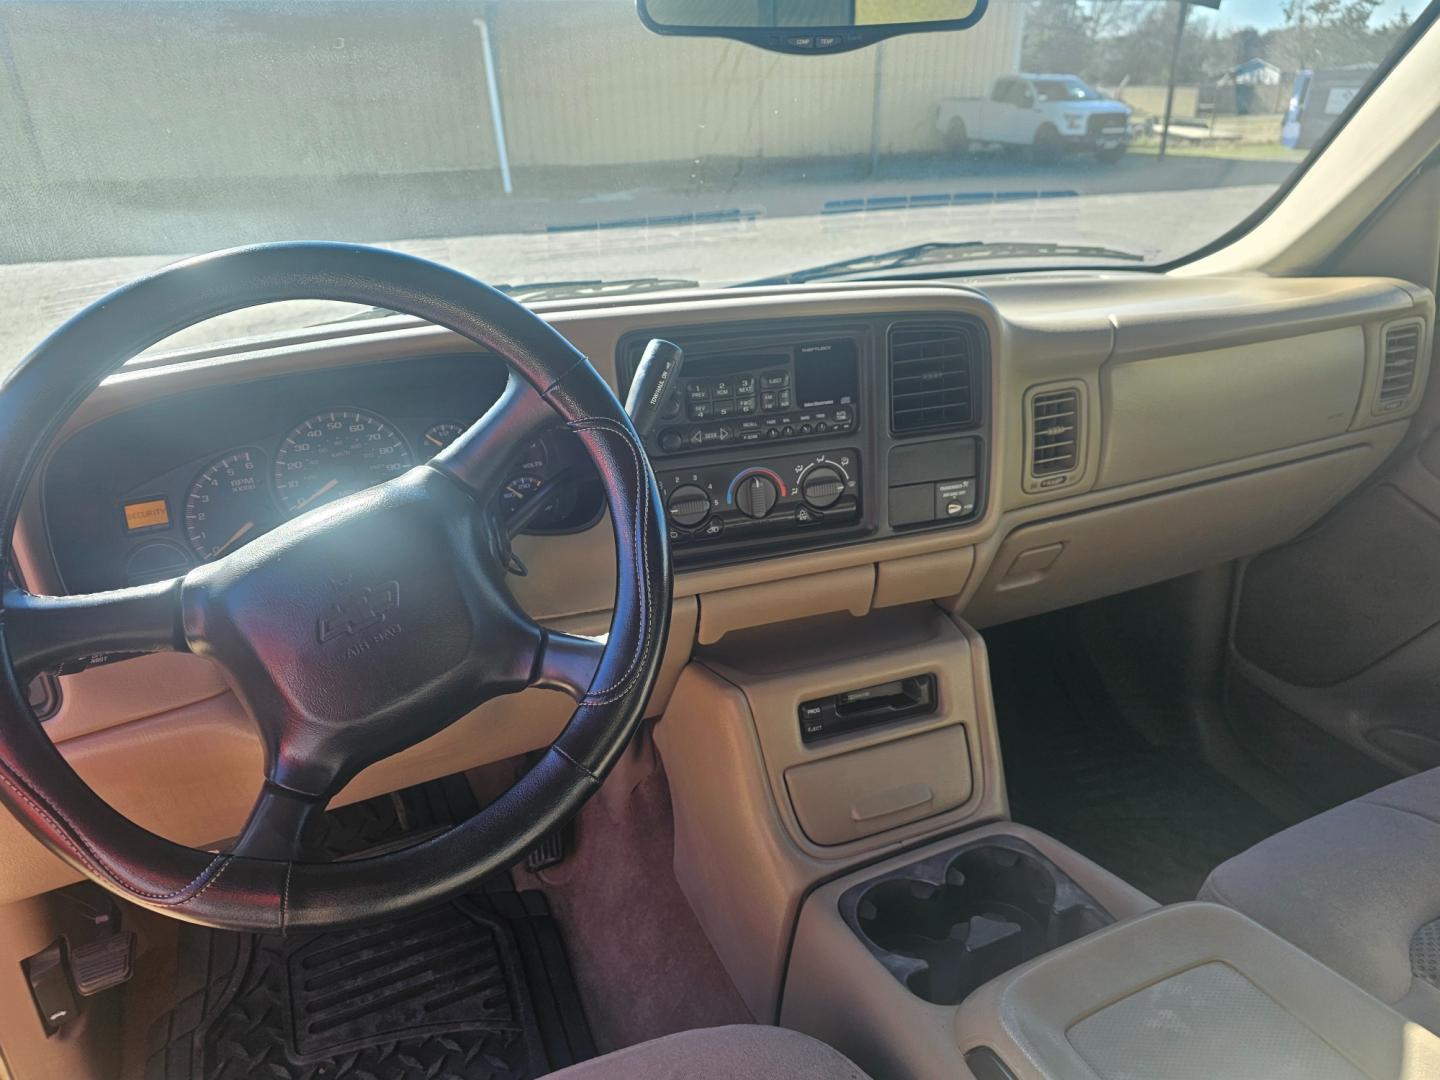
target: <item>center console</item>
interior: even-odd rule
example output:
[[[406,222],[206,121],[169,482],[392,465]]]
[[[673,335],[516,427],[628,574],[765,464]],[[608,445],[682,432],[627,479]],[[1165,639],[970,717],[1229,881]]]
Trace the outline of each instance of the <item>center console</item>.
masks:
[[[1041,833],[1004,821],[826,883],[809,894],[795,931],[780,1021],[838,1047],[871,1075],[984,1080],[1252,1080],[1417,1080],[1440,1075],[1440,1040],[1285,941],[1232,909],[1202,902],[1157,908],[1116,878]]]
[[[991,1080],[1125,1080],[1278,1077],[1287,1080],[1408,1080],[1440,1076],[1440,1040],[1267,930],[1228,908],[1203,903],[1160,908],[1147,896],[1054,839],[1006,818],[1003,777],[982,638],[934,605],[915,604],[870,611],[863,619],[839,614],[704,635],[707,595],[702,595],[699,643],[653,733],[671,785],[676,879],[753,1017],[806,1033],[839,1049],[872,1076]],[[745,602],[776,604],[769,593]]]
[[[644,441],[665,501],[674,556],[679,564],[738,562],[755,554],[821,547],[872,537],[973,522],[984,512],[989,338],[979,320],[918,316],[854,321],[786,321],[767,326],[659,328],[622,339],[616,365],[627,387],[650,336],[661,336],[683,347],[685,362]]]

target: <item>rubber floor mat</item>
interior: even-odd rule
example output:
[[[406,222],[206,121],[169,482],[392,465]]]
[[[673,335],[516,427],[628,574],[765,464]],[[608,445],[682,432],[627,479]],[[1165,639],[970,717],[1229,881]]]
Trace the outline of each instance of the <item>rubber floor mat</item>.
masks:
[[[1012,818],[1051,835],[1163,903],[1192,900],[1214,866],[1283,828],[1282,822],[1194,754],[1176,747],[1153,745],[1120,721],[1120,709],[1107,695],[1062,625],[1045,617],[986,630],[993,689]]]
[[[257,1076],[288,1080],[525,1080],[593,1056],[595,1052],[557,925],[542,894],[497,883],[487,891],[466,896],[407,917],[352,930],[289,937],[237,934],[185,926],[180,935],[175,1006],[154,1023],[147,1049],[146,1080],[239,1080]],[[450,808],[442,788],[418,794],[416,789],[387,798],[390,805],[351,811],[324,830],[324,847],[339,854],[390,843],[411,828],[425,832],[444,824]]]

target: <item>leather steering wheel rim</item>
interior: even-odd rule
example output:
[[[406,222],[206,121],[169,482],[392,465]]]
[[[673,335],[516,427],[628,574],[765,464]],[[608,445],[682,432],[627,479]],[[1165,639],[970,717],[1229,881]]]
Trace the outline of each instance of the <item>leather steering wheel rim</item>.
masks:
[[[282,300],[317,299],[371,305],[418,317],[453,331],[506,361],[512,374],[502,400],[434,461],[292,522],[175,581],[83,597],[36,597],[10,588],[0,611],[0,799],[47,847],[83,875],[140,906],[196,923],[245,932],[333,928],[387,917],[441,900],[510,865],[593,794],[633,734],[654,686],[670,617],[672,577],[663,510],[652,471],[623,407],[586,358],[541,318],[466,274],[420,259],[379,248],[331,243],[286,243],[236,249],[178,263],[120,288],[72,318],[27,356],[0,387],[0,458],[5,570],[13,566],[12,537],[27,486],[52,441],[80,402],[126,360],[179,330],[225,312]],[[356,726],[394,741],[402,704],[423,717],[410,744],[454,722],[458,698],[476,687],[491,697],[530,685],[570,688],[579,705],[557,740],[508,791],[468,821],[415,846],[365,859],[323,863],[273,856],[257,818],[272,814],[278,834],[299,829],[325,785],[338,785],[365,765],[364,753],[327,769],[311,790],[298,756],[286,766],[287,745],[352,737],[339,715],[292,672],[265,670],[273,684],[233,682],[245,703],[282,702],[304,722],[267,742],[267,783],[245,836],[257,833],[259,854],[201,851],[159,837],[121,816],[80,779],[49,737],[26,700],[26,679],[68,652],[187,650],[213,655],[230,676],[269,661],[270,636],[322,673],[311,681],[352,693],[340,679],[365,681],[365,671],[346,667],[310,608],[276,603],[275,596],[323,597],[325,588],[299,576],[334,563],[340,580],[388,574],[398,600],[422,597],[418,634],[425,639],[427,606],[447,633],[405,646],[404,661],[431,668],[424,683],[373,702],[354,691],[356,707],[375,705]],[[528,624],[505,590],[466,576],[495,571],[484,552],[443,579],[430,580],[359,543],[383,529],[419,529],[438,552],[463,551],[454,514],[483,513],[485,486],[504,465],[496,451],[533,431],[539,401],[580,439],[602,479],[616,545],[617,586],[610,633],[602,648]],[[513,646],[502,664],[484,653],[488,634]],[[286,607],[299,629],[280,623],[275,607]],[[587,651],[592,666],[571,670]]]

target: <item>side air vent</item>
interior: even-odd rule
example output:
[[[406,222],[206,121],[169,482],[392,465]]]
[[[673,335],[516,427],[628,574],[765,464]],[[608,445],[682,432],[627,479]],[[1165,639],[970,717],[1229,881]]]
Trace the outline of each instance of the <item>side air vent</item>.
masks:
[[[1417,322],[1387,326],[1384,336],[1382,373],[1380,386],[1376,401],[1376,411],[1383,412],[1399,409],[1409,400],[1415,385],[1419,359],[1422,325]]]
[[[1084,398],[1079,385],[1060,385],[1033,389],[1028,396],[1027,417],[1027,488],[1037,491],[1066,486],[1078,479],[1082,464],[1084,408]]]
[[[891,430],[895,435],[908,435],[965,426],[975,420],[981,343],[977,330],[964,326],[911,325],[892,328],[889,335]]]

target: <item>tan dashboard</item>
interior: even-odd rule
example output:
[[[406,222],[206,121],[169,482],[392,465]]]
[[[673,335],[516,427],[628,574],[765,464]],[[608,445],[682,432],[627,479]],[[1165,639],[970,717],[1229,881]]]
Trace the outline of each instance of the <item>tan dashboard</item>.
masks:
[[[834,542],[738,559],[680,563],[671,640],[651,712],[658,715],[690,655],[737,630],[806,616],[935,601],[981,627],[1151,583],[1263,550],[1296,536],[1372,473],[1398,445],[1425,388],[1435,300],[1426,289],[1388,279],[1173,278],[1153,274],[1071,274],[979,279],[966,285],[832,285],[625,298],[599,308],[560,302],[539,309],[619,388],[627,341],[656,331],[704,333],[710,341],[814,319],[881,326],[912,317],[968,319],[989,338],[978,439],[982,496],[966,519],[907,531],[885,527],[884,511]],[[101,665],[59,678],[59,707],[46,726],[82,775],[123,813],[183,843],[213,844],[237,833],[260,780],[260,750],[246,717],[208,660],[161,654]],[[446,331],[397,317],[267,342],[264,349],[148,358],[105,383],[66,427],[69,434],[167,396],[299,372],[326,372],[396,359],[463,353],[463,343]],[[570,700],[555,693],[531,691],[492,702],[428,742],[365,772],[340,796],[346,802],[546,745],[569,715]],[[521,537],[516,547],[530,574],[513,582],[514,594],[531,613],[573,630],[603,631],[613,599],[613,545],[604,519],[580,531]],[[46,891],[74,876],[7,817],[0,821],[0,903]],[[16,535],[21,570],[32,590],[60,587],[38,484]],[[868,458],[895,451],[886,408],[862,401],[858,427],[845,436]],[[1050,433],[1069,427],[1073,446],[1057,451]],[[871,360],[882,376],[886,350],[876,345]]]

